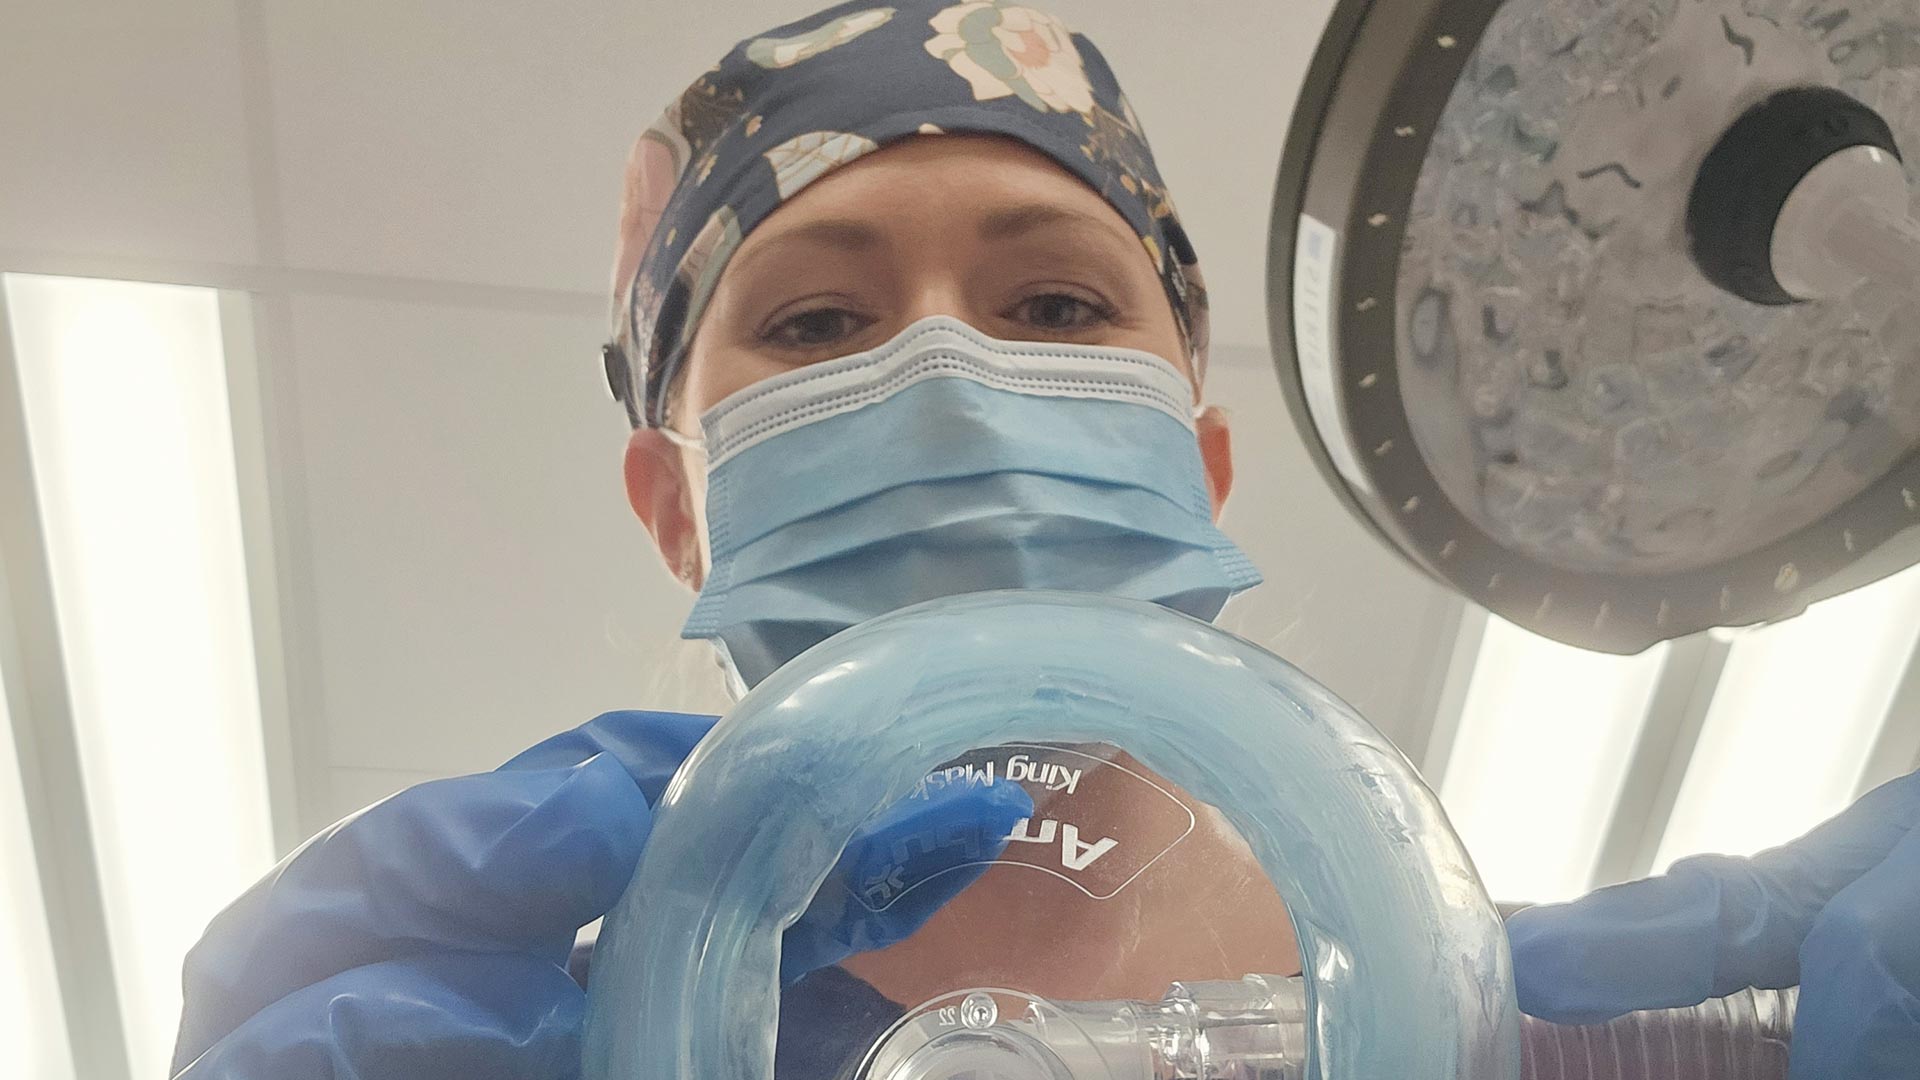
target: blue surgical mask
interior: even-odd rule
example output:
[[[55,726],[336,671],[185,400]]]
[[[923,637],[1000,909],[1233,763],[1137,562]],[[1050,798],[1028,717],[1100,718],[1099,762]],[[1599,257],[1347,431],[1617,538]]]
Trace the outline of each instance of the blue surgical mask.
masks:
[[[711,565],[682,636],[712,640],[739,684],[750,687],[811,646],[860,621],[936,597],[994,589],[1039,588],[1091,592],[1151,601],[1210,621],[1230,597],[1261,580],[1248,558],[1213,525],[1185,376],[1164,359],[1137,350],[991,339],[958,319],[935,315],[918,321],[878,348],[793,370],[730,395],[703,416]]]

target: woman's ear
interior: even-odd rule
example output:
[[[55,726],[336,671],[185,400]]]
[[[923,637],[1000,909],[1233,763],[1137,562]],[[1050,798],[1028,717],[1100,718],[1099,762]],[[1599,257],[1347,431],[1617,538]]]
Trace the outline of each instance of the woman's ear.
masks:
[[[638,428],[632,432],[624,456],[624,478],[630,505],[652,537],[667,566],[677,579],[696,591],[701,587],[704,578],[699,531],[693,505],[692,488],[681,449],[654,428]]]
[[[1233,469],[1229,417],[1226,411],[1217,406],[1207,406],[1196,418],[1196,429],[1203,462],[1206,482],[1214,519],[1218,520],[1231,489],[1233,480]]]

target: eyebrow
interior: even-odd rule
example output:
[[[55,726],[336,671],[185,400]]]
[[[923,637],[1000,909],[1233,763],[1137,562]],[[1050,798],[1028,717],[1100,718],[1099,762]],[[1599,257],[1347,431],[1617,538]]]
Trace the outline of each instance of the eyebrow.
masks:
[[[978,234],[982,240],[995,240],[1006,239],[1052,225],[1075,224],[1088,226],[1111,233],[1112,222],[1087,212],[1051,203],[1030,203],[998,211],[990,215],[981,223]]]
[[[1050,203],[1030,203],[995,211],[981,222],[977,233],[981,239],[990,241],[1010,239],[1045,227],[1070,224],[1091,227],[1114,236],[1112,223],[1090,213]],[[868,222],[853,218],[834,218],[811,222],[782,232],[756,251],[747,253],[740,261],[744,264],[760,253],[789,243],[808,242],[855,252],[870,250],[884,242],[881,232]]]

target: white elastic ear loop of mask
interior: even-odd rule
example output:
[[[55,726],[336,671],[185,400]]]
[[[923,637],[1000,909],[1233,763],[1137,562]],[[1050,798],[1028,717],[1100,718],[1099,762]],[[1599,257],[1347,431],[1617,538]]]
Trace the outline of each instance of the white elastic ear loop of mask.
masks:
[[[687,435],[665,424],[656,429],[671,443],[682,448],[697,452],[703,457],[708,456],[708,449],[704,437]]]

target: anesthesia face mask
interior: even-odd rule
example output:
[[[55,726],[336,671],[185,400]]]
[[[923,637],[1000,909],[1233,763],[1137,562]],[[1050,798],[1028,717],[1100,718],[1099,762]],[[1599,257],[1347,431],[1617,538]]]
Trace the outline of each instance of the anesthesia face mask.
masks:
[[[1260,647],[1156,603],[1030,589],[944,598],[868,621],[806,651],[748,694],[689,758],[662,798],[636,878],[605,921],[592,965],[583,1048],[584,1080],[1261,1080],[1394,1077],[1398,1080],[1612,1080],[1658,1076],[1769,1080],[1785,1077],[1791,996],[1763,990],[1667,1013],[1630,1014],[1603,1028],[1562,1028],[1518,1017],[1504,927],[1437,801],[1392,744],[1331,693]],[[821,901],[884,914],[925,892],[949,898],[912,934],[783,984],[780,961],[787,928]],[[922,814],[923,830],[886,833],[895,852],[846,860],[875,816],[958,785],[1019,785],[1032,804],[1001,845],[982,845],[980,830]]]
[[[1517,1076],[1519,1025],[1503,928],[1436,800],[1393,746],[1326,690],[1265,650],[1163,605],[1083,593],[1020,589],[944,598],[860,623],[803,653],[756,686],[693,753],[662,798],[635,882],[604,922],[592,964],[583,1060],[587,1080],[839,1080],[1171,1080],[1178,1077],[1328,1076],[1510,1080]],[[835,866],[872,817],[943,784],[1020,784],[1034,805],[1003,846],[931,866],[980,874],[909,937],[782,985],[779,959],[786,928],[822,897],[882,909],[932,883],[913,871],[968,830],[933,828],[900,841],[903,873],[844,879]]]

